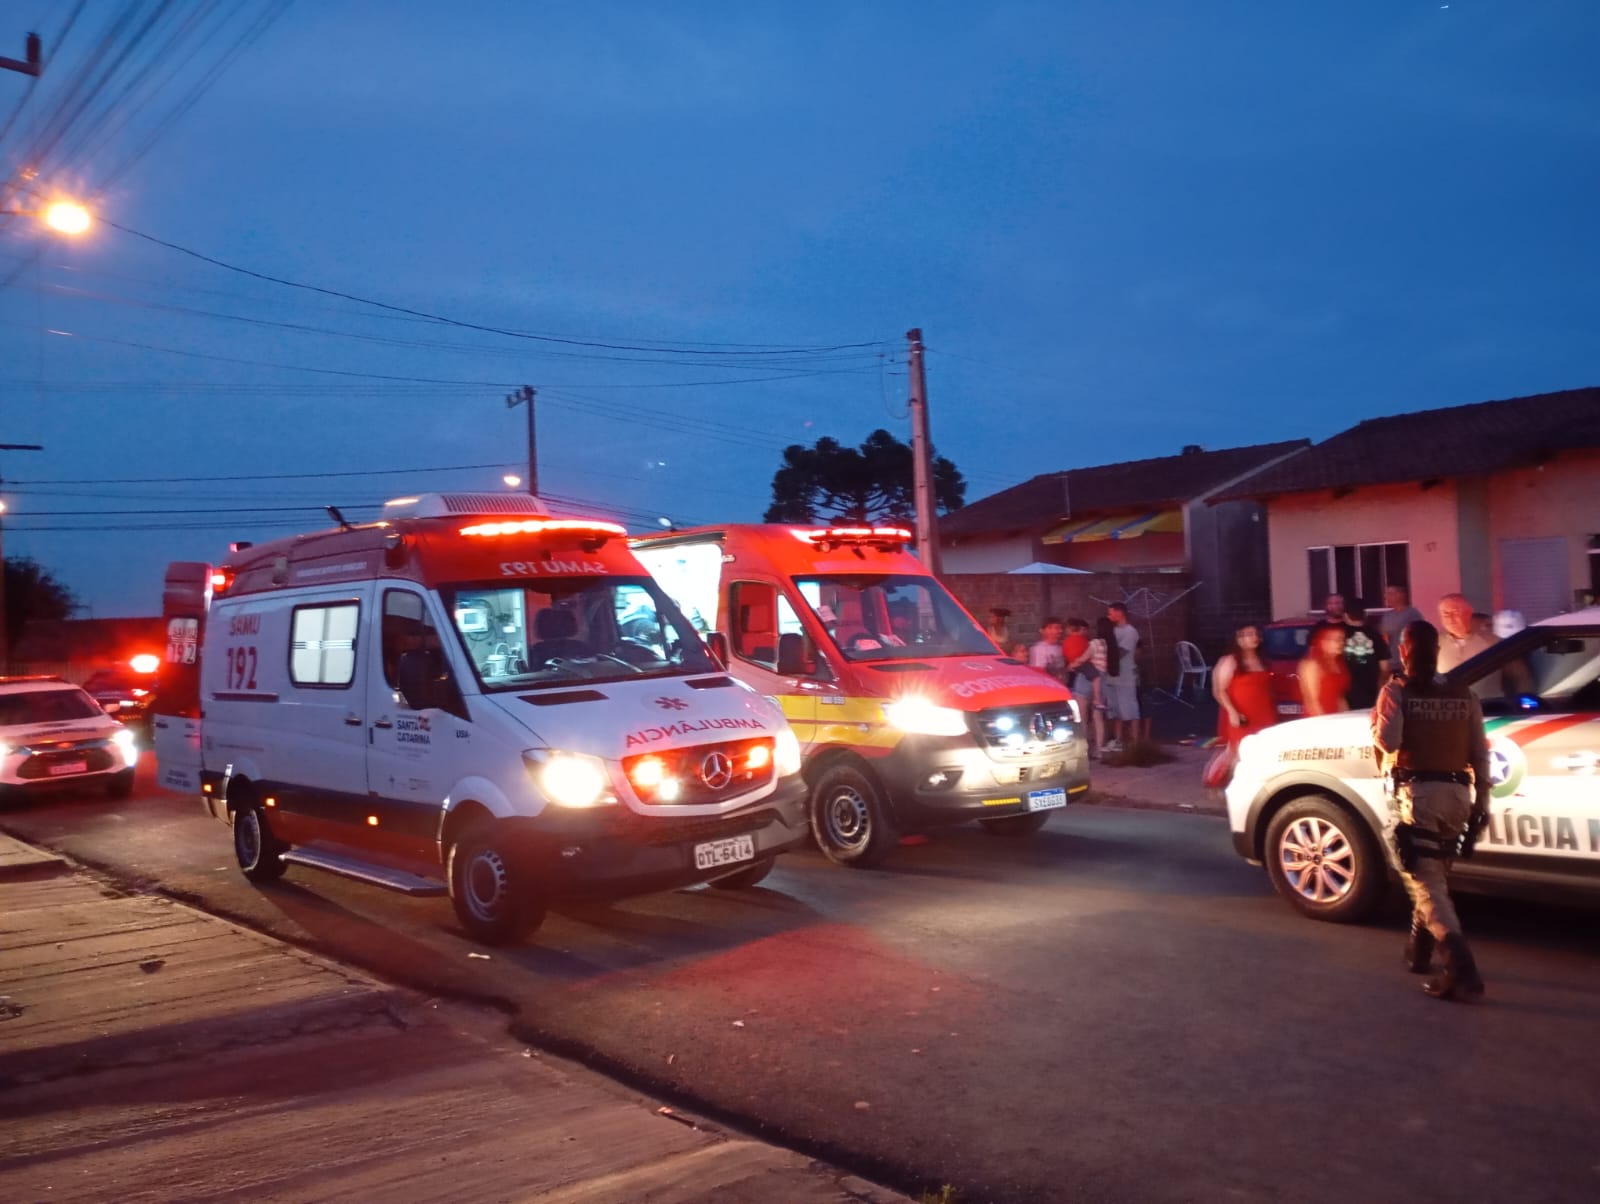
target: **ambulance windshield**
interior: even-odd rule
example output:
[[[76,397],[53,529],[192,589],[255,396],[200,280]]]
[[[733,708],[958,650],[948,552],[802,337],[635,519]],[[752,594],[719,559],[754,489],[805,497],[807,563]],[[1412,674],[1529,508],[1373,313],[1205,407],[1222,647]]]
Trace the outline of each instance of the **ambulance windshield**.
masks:
[[[794,579],[797,590],[820,621],[841,654],[849,661],[865,661],[998,654],[994,644],[941,586],[931,577],[881,574],[829,575]]]
[[[441,590],[460,640],[485,691],[526,690],[684,674],[717,672],[718,668],[696,632],[650,577],[602,577],[546,578],[528,583],[455,584]]]

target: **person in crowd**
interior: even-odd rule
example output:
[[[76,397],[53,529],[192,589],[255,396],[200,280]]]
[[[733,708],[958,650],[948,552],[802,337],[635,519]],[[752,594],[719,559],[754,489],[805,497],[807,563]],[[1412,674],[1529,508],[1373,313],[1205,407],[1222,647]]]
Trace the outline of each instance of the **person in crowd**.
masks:
[[[1325,600],[1324,622],[1341,624],[1345,621],[1346,609],[1346,603],[1344,597],[1338,593],[1330,593]]]
[[[1092,724],[1095,738],[1094,755],[1101,758],[1109,750],[1106,737],[1107,695],[1114,664],[1120,656],[1113,625],[1109,617],[1103,616],[1096,621],[1093,635],[1089,642],[1087,660],[1080,668],[1079,681],[1083,681],[1092,701]]]
[[[994,607],[989,610],[985,631],[998,648],[1006,649],[1010,644],[1009,620],[1012,611],[1004,607]]]
[[[1303,713],[1307,716],[1334,714],[1348,709],[1346,700],[1350,679],[1345,659],[1346,627],[1342,622],[1322,624],[1312,630],[1306,656],[1298,663],[1297,674],[1302,697]]]
[[[1276,723],[1278,718],[1270,674],[1260,655],[1262,636],[1258,625],[1251,623],[1239,627],[1235,632],[1229,650],[1218,659],[1212,673],[1212,689],[1219,706],[1218,739],[1226,744],[1236,760],[1239,742],[1247,735]]]
[[[1347,700],[1350,709],[1364,709],[1373,706],[1387,672],[1385,666],[1390,658],[1390,651],[1379,625],[1368,618],[1363,604],[1358,600],[1348,604],[1346,611],[1346,637],[1344,654],[1350,679]]]
[[[1439,630],[1438,672],[1445,673],[1491,646],[1495,642],[1492,633],[1486,635],[1475,623],[1475,612],[1470,602],[1460,592],[1443,595],[1438,604]]]
[[[1464,685],[1449,683],[1437,674],[1438,633],[1422,619],[1402,629],[1401,644],[1402,673],[1386,684],[1371,717],[1374,745],[1393,784],[1394,815],[1389,832],[1414,911],[1404,961],[1412,973],[1428,973],[1436,944],[1443,954],[1443,971],[1424,982],[1424,990],[1434,998],[1470,1001],[1482,996],[1485,988],[1448,891],[1448,872],[1454,856],[1471,856],[1475,833],[1488,825],[1492,786],[1483,715],[1477,700]]]
[[[1126,606],[1115,602],[1107,608],[1107,617],[1112,625],[1115,656],[1108,645],[1107,679],[1103,688],[1109,717],[1115,725],[1115,735],[1107,748],[1114,751],[1130,746],[1138,740],[1140,716],[1136,656],[1140,634],[1130,623]]]
[[[1047,673],[1057,680],[1066,683],[1066,666],[1062,648],[1064,625],[1058,617],[1046,617],[1041,626],[1041,638],[1031,647],[1028,660],[1031,666]]]
[[[1422,620],[1424,615],[1411,604],[1408,589],[1401,585],[1388,585],[1384,592],[1384,599],[1387,610],[1381,621],[1381,631],[1390,654],[1385,667],[1391,674],[1401,671],[1398,645],[1401,632],[1409,623]]]
[[[1094,737],[1090,755],[1098,755],[1105,742],[1103,687],[1107,655],[1105,637],[1090,638],[1088,623],[1078,618],[1069,618],[1067,626],[1069,631],[1062,644],[1073,693],[1078,700],[1082,712],[1090,721]]]

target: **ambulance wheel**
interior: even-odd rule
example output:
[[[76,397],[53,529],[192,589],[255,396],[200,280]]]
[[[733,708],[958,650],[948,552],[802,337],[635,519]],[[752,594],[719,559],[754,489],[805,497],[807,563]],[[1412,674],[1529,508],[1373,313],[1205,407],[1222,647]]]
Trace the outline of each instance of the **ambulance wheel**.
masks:
[[[717,889],[726,890],[742,890],[752,888],[765,879],[774,867],[776,859],[770,857],[756,862],[737,872],[715,880],[708,884]]]
[[[264,811],[244,789],[236,789],[232,829],[236,860],[245,877],[251,882],[260,883],[275,881],[285,873],[286,865],[281,856],[285,848],[272,833]]]
[[[119,772],[107,781],[105,790],[108,797],[119,800],[128,798],[132,795],[135,784],[135,771],[130,768]]]
[[[1368,916],[1380,902],[1387,887],[1387,863],[1369,825],[1324,795],[1311,794],[1292,799],[1273,816],[1267,830],[1263,858],[1274,886],[1299,912],[1313,919],[1343,923],[1356,922]]]
[[[837,864],[854,868],[870,868],[882,863],[895,848],[898,837],[881,788],[867,771],[850,763],[841,763],[823,771],[812,792],[811,824],[814,837],[824,855]]]
[[[503,845],[504,830],[492,820],[480,820],[470,823],[450,848],[448,863],[449,894],[458,920],[472,938],[486,945],[512,944],[537,929],[545,917],[546,907],[533,891],[530,876]]]
[[[1039,832],[1045,825],[1049,818],[1049,812],[1040,812],[985,819],[980,821],[982,828],[991,835],[1012,838],[1026,838]]]

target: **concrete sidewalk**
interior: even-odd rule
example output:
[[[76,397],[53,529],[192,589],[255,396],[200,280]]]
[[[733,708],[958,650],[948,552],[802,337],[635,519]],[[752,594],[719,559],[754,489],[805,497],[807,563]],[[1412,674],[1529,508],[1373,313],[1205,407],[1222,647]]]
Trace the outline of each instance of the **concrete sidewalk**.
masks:
[[[1083,802],[1094,804],[1192,812],[1200,814],[1226,815],[1226,808],[1221,792],[1205,788],[1202,783],[1203,769],[1216,750],[1197,744],[1162,743],[1155,746],[1169,760],[1144,767],[1095,761],[1090,768],[1091,789]]]
[[[0,1196],[8,1200],[160,1201],[186,1199],[451,1201],[886,1202],[905,1198],[792,1152],[731,1134],[638,1096],[603,1077],[510,1040],[499,1015],[424,998],[166,899],[127,894],[55,856],[0,835]]]

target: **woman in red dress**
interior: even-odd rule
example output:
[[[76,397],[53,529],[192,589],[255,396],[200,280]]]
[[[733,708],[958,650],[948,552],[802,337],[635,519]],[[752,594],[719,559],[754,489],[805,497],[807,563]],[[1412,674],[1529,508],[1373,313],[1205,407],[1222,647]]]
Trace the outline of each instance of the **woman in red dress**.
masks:
[[[1312,630],[1307,656],[1298,663],[1297,676],[1300,684],[1304,714],[1308,716],[1334,714],[1348,709],[1346,698],[1351,677],[1344,654],[1347,628],[1342,624],[1326,623]]]
[[[1247,624],[1236,630],[1230,650],[1218,659],[1213,671],[1213,692],[1219,704],[1218,739],[1226,744],[1231,755],[1236,758],[1239,744],[1246,735],[1277,723],[1278,718],[1270,674],[1260,656],[1261,632],[1255,624]]]

